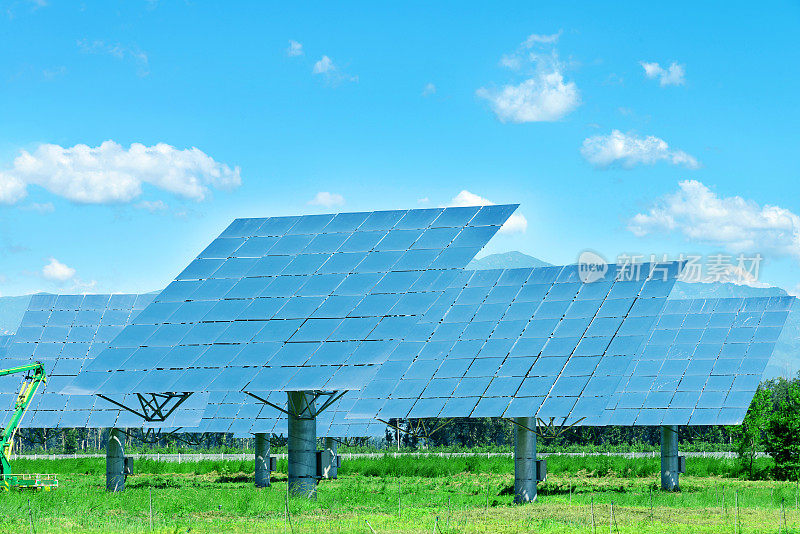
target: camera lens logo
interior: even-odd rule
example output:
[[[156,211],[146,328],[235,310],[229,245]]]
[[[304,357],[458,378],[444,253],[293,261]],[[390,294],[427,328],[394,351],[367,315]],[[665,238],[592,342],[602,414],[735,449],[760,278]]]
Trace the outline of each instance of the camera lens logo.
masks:
[[[583,251],[578,258],[578,270],[579,276],[582,282],[587,283],[595,282],[604,278],[608,270],[608,263],[602,256],[592,251]]]

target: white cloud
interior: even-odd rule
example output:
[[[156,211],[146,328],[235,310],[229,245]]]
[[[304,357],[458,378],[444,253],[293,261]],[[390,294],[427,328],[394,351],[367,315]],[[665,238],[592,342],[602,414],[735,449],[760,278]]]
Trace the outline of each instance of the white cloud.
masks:
[[[143,209],[152,213],[164,211],[168,210],[168,205],[160,199],[155,201],[142,201],[136,204],[136,208]]]
[[[332,72],[336,70],[336,67],[331,59],[327,55],[323,55],[323,57],[314,64],[312,72],[315,74],[323,74]]]
[[[329,208],[343,205],[345,201],[344,197],[340,194],[327,192],[318,192],[315,196],[309,203],[311,205],[317,205]]]
[[[579,90],[574,82],[565,81],[564,68],[552,46],[556,43],[561,33],[550,35],[530,35],[515,52],[503,56],[500,61],[501,65],[515,71],[522,71],[525,77],[521,82],[506,84],[499,89],[481,88],[476,91],[477,96],[488,101],[491,108],[502,122],[513,122],[518,123],[555,121],[561,119],[579,106],[581,102]],[[543,53],[536,49],[550,45],[549,53]]]
[[[429,96],[435,94],[437,89],[434,83],[427,83],[424,87],[422,92],[422,96]]]
[[[358,82],[358,77],[349,75],[340,70],[338,66],[334,64],[333,60],[328,55],[323,55],[321,59],[316,61],[311,72],[316,75],[320,75],[324,77],[328,83],[335,85],[344,81]]]
[[[657,233],[678,233],[690,240],[722,247],[730,252],[769,253],[800,258],[800,217],[787,209],[771,205],[761,205],[738,196],[721,197],[699,181],[687,180],[679,183],[679,189],[658,199],[646,212],[637,214],[628,221],[627,229],[639,237]]]
[[[76,270],[66,265],[51,257],[46,265],[42,268],[42,274],[46,279],[61,282],[67,281],[75,276]]]
[[[576,108],[580,102],[580,97],[576,86],[573,81],[565,84],[562,74],[558,71],[548,73],[539,73],[535,77],[528,79],[517,85],[506,85],[499,91],[482,88],[477,91],[478,96],[489,101],[490,105],[497,116],[503,122],[513,122],[517,123],[532,122],[545,122],[558,120]]]
[[[24,198],[26,195],[26,184],[18,177],[8,173],[0,171],[0,203],[9,204],[13,204]]]
[[[487,199],[466,190],[463,190],[452,199],[448,205],[457,207],[493,205],[496,204]],[[509,234],[520,233],[524,233],[527,229],[528,222],[523,215],[519,213],[513,213],[499,231],[499,233]]]
[[[289,46],[286,51],[287,55],[291,57],[301,56],[304,55],[303,46],[302,44],[298,42],[293,40],[289,40]]]
[[[666,69],[662,67],[656,62],[651,63],[642,61],[640,63],[644,70],[645,76],[650,79],[658,79],[661,86],[676,85],[683,85],[685,82],[685,66],[674,62]]]
[[[60,66],[55,68],[45,69],[42,70],[42,74],[46,80],[52,80],[56,78],[65,74],[67,70],[65,66]]]
[[[149,60],[147,54],[135,46],[124,45],[120,43],[107,43],[101,40],[90,41],[87,39],[81,39],[77,41],[77,45],[81,52],[88,53],[109,55],[120,60],[128,60],[133,62],[137,68],[137,74],[143,77],[149,75]]]
[[[66,148],[53,144],[40,144],[32,153],[22,150],[10,170],[0,171],[0,202],[14,203],[25,197],[27,185],[38,185],[57,195],[78,203],[120,203],[132,201],[141,195],[143,183],[164,190],[184,198],[200,201],[208,195],[211,188],[232,189],[241,184],[240,169],[216,161],[197,148],[181,150],[163,143],[151,146],[135,143],[127,149],[112,141],[105,141],[100,146],[92,147],[81,144]]]
[[[548,35],[542,34],[532,34],[528,37],[524,43],[524,46],[530,48],[537,44],[552,44],[556,43],[564,31],[560,29],[557,33]]]
[[[690,169],[698,169],[700,165],[696,158],[681,150],[670,149],[669,145],[663,140],[654,136],[649,136],[641,138],[631,134],[626,134],[614,129],[610,134],[593,136],[584,140],[581,149],[581,153],[585,159],[595,167],[605,168],[617,163],[626,168],[631,168],[639,164],[652,165],[660,161],[665,161],[675,165],[680,165]]]

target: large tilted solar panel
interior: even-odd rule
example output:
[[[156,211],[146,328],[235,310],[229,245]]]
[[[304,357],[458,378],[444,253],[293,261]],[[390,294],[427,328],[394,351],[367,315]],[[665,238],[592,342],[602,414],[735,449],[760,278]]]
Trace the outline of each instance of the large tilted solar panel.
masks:
[[[605,280],[584,284],[579,279],[577,266],[462,272],[393,351],[376,376],[362,391],[351,391],[318,417],[319,435],[382,435],[386,428],[374,418],[410,417],[531,416],[538,412],[566,418],[571,413],[560,411],[566,405],[585,414],[590,408],[595,417],[599,416],[627,365],[663,305],[675,281],[678,264],[652,265],[646,264],[632,272],[629,267],[613,266]],[[286,427],[280,412],[237,393],[230,393],[210,398],[204,418],[207,431],[268,432]],[[286,394],[274,392],[268,401],[285,407]],[[549,401],[544,411],[538,409],[547,397]]]
[[[441,417],[524,417],[554,418],[560,423],[573,423],[599,417],[628,364],[643,341],[669,295],[678,272],[679,263],[641,264],[638,274],[632,277],[627,266],[612,266],[603,280],[583,284],[576,266],[465,272],[424,316],[415,330],[390,356],[370,383],[364,388],[347,415],[348,419]]]
[[[419,313],[430,305],[516,209],[516,205],[353,213],[259,219],[237,219],[215,240],[76,379],[68,390],[88,394],[128,392],[223,392],[244,390],[261,393],[283,390],[356,390],[366,383],[404,335],[417,322]]]
[[[604,424],[645,425],[673,424],[678,425],[737,425],[742,423],[794,301],[794,296],[683,300],[669,300],[638,356],[629,366],[604,414]]]
[[[139,313],[153,300],[155,294],[103,294],[69,295],[38,294],[33,295],[19,327],[0,362],[0,368],[12,367],[33,361],[41,361],[47,374],[46,384],[35,396],[21,426],[30,428],[105,427],[142,427],[142,421],[133,414],[118,409],[109,403],[88,395],[70,395],[61,393],[62,388],[74,379],[86,363],[107,347],[108,343]],[[21,383],[19,374],[0,378],[0,408],[3,419],[8,416]],[[187,410],[192,406],[188,404],[173,415],[173,420],[180,418],[183,424],[197,423],[203,406],[194,406],[194,412]]]

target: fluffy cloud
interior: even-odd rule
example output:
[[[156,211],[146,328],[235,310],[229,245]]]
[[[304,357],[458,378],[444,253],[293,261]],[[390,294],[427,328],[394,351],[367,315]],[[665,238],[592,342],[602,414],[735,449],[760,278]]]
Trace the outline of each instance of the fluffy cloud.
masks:
[[[565,84],[561,72],[554,71],[547,73],[539,73],[534,77],[528,79],[517,85],[507,85],[498,91],[482,88],[478,90],[477,95],[487,100],[500,121],[518,123],[555,121],[561,118],[576,108],[580,102],[580,97],[576,86],[573,81]]]
[[[312,70],[312,74],[324,77],[327,82],[334,85],[344,81],[358,82],[358,77],[349,75],[340,70],[338,66],[334,64],[333,60],[328,55],[323,55],[318,61],[314,63]]]
[[[13,204],[24,198],[26,195],[26,184],[18,177],[8,173],[0,171],[0,203],[9,204]]]
[[[303,46],[302,44],[293,40],[289,40],[289,46],[286,51],[286,54],[291,57],[301,56],[304,55]]]
[[[661,86],[676,85],[683,85],[685,82],[685,71],[684,66],[674,62],[666,69],[662,67],[656,62],[639,62],[644,70],[645,76],[650,79],[658,79]]]
[[[494,205],[495,203],[487,199],[466,190],[463,190],[452,199],[448,205],[460,207],[469,206],[475,206]],[[498,232],[506,234],[523,233],[527,230],[527,221],[523,215],[519,213],[513,213]]]
[[[696,158],[681,150],[670,149],[669,145],[663,140],[654,136],[649,136],[641,138],[631,134],[626,134],[614,129],[610,134],[590,137],[584,140],[581,149],[581,153],[586,160],[596,167],[605,168],[617,163],[627,169],[639,164],[651,165],[661,161],[666,161],[674,165],[679,165],[691,169],[697,169],[700,165]]]
[[[317,193],[309,203],[311,205],[317,205],[329,208],[343,205],[345,201],[344,197],[339,194],[322,191]]]
[[[644,213],[637,214],[628,221],[627,229],[639,237],[657,233],[680,233],[690,240],[722,247],[731,252],[771,253],[800,259],[800,216],[784,208],[770,205],[761,205],[738,196],[720,197],[699,181],[687,180],[679,183],[679,189],[659,199]]]
[[[151,146],[135,143],[127,149],[112,141],[106,141],[96,148],[81,144],[70,147],[48,144],[39,145],[32,153],[22,150],[10,170],[0,171],[0,202],[14,203],[25,197],[27,185],[38,185],[57,195],[78,203],[120,203],[129,202],[141,196],[143,183],[197,202],[203,200],[212,188],[231,189],[241,184],[240,169],[217,162],[197,148],[181,150],[163,143]]]
[[[518,83],[509,83],[499,89],[481,88],[476,91],[477,96],[487,101],[500,121],[518,123],[552,121],[559,120],[578,107],[581,102],[579,90],[574,82],[566,81],[564,75],[564,68],[553,47],[562,32],[551,35],[530,35],[515,52],[503,56],[500,61],[501,65],[512,70],[520,72],[526,77]],[[543,47],[549,48],[548,52],[542,52]]]
[[[66,265],[51,257],[46,265],[42,268],[42,276],[47,279],[58,282],[64,282],[74,277],[77,270]]]
[[[324,74],[334,72],[336,69],[336,67],[331,59],[327,55],[323,55],[321,59],[314,64],[312,72],[315,74]]]

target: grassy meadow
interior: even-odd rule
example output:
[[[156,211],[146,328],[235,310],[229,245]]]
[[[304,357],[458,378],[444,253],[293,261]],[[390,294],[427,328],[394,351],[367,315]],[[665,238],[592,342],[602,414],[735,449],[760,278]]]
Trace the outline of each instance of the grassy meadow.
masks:
[[[271,488],[257,489],[253,486],[252,461],[213,461],[174,463],[140,460],[135,465],[136,474],[128,478],[126,491],[112,495],[104,492],[105,459],[45,460],[18,460],[12,465],[17,472],[58,472],[61,488],[50,492],[29,493],[11,492],[0,496],[0,532],[175,532],[274,532],[278,533],[401,532],[503,532],[668,533],[689,532],[800,532],[797,483],[741,480],[741,468],[735,460],[689,458],[679,494],[658,491],[659,459],[628,459],[617,457],[552,457],[548,459],[548,480],[540,485],[538,502],[523,506],[513,505],[513,461],[507,457],[353,459],[343,463],[338,480],[320,482],[317,500],[286,497],[286,461],[279,462]]]

